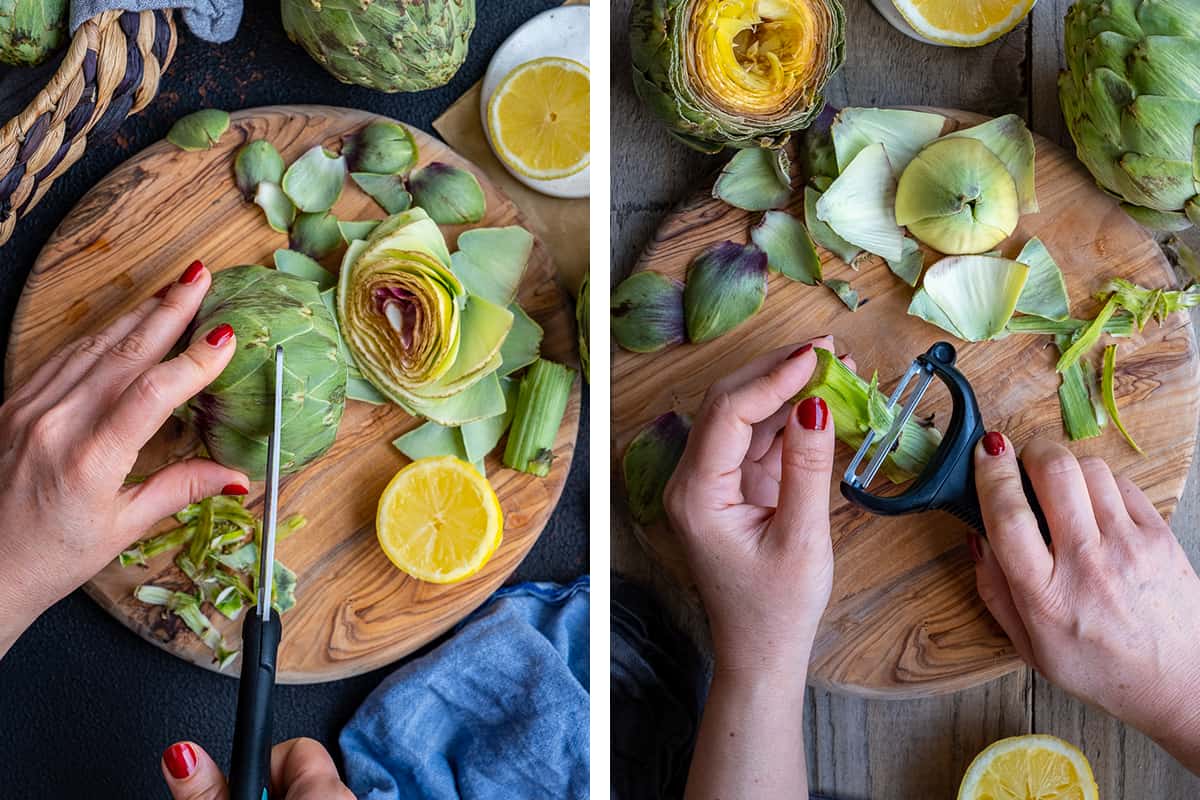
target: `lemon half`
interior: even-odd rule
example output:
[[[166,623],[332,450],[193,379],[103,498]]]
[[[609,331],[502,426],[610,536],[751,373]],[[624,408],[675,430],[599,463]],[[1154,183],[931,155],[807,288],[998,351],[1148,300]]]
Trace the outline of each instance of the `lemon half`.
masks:
[[[982,751],[970,765],[959,789],[958,800],[1098,800],[1098,789],[1088,760],[1080,750],[1064,740],[1048,735],[1027,735],[1000,740]]]
[[[963,47],[979,46],[993,41],[1011,30],[1028,15],[1036,0],[891,0],[894,6],[919,36],[940,44]]]
[[[504,77],[489,101],[487,119],[488,130],[495,152],[508,167],[525,177],[537,180],[555,180],[573,175],[588,167],[590,158],[590,75],[587,66],[573,60],[560,57],[545,57],[526,62],[516,67]]]
[[[453,457],[432,457],[418,460],[401,469],[388,484],[379,500],[376,522],[377,535],[381,548],[396,567],[415,578],[434,583],[454,583],[474,575],[486,564],[501,542],[503,527],[503,513],[498,499],[488,480],[469,463]]]

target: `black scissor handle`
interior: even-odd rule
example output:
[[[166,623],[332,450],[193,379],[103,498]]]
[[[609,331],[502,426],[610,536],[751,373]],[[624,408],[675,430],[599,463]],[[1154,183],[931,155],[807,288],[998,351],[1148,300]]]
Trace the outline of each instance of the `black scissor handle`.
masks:
[[[986,537],[974,476],[974,448],[986,432],[977,400],[971,385],[956,367],[956,349],[947,342],[938,342],[917,358],[918,362],[932,371],[948,389],[952,402],[952,415],[934,457],[910,487],[901,494],[888,497],[877,496],[843,481],[841,485],[842,494],[851,502],[875,514],[893,516],[937,510],[952,514]],[[1023,467],[1019,465],[1025,494],[1045,540],[1049,543],[1049,533],[1044,515]]]
[[[255,613],[248,613],[243,622],[243,639],[242,662],[229,782],[232,800],[267,800],[270,774],[270,759],[273,723],[272,702],[274,692],[277,652],[282,633],[278,613],[273,613],[265,622]]]

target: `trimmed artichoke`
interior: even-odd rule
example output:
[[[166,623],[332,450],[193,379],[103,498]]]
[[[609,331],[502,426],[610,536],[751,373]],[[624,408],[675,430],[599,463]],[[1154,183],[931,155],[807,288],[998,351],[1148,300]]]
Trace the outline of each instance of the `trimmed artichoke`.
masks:
[[[1196,99],[1200,78],[1200,6],[1190,0],[1079,0],[1068,12],[1065,25],[1066,70],[1059,78],[1060,102],[1079,157],[1103,188],[1124,201],[1123,207],[1139,222],[1158,229],[1181,230],[1200,222],[1200,99]]]
[[[822,92],[827,80],[843,63],[845,52],[845,15],[839,0],[635,0],[630,21],[634,84],[639,96],[681,141],[704,152],[716,152],[724,147],[783,146],[792,132],[806,128],[825,106]]]
[[[214,461],[245,472],[253,479],[264,479],[271,414],[269,399],[273,392],[275,344],[286,346],[286,367],[282,410],[281,473],[293,473],[325,452],[333,444],[344,410],[347,367],[339,352],[337,324],[320,297],[316,283],[254,264],[218,271],[186,338],[190,342],[222,323],[231,324],[238,338],[237,353],[215,381],[181,408],[180,415],[191,422]]]
[[[0,0],[0,63],[15,66],[36,66],[46,61],[51,55],[68,41],[68,4],[66,0]]]
[[[476,21],[474,0],[289,0],[281,0],[282,21],[290,39],[303,47],[309,55],[340,81],[391,93],[417,91],[438,87],[448,83],[462,66],[468,51],[468,42]]]

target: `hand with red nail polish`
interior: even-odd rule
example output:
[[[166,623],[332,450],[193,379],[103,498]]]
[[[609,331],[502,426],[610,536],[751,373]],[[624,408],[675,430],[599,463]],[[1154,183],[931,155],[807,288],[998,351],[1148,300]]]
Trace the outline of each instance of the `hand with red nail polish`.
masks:
[[[1102,459],[1076,457],[1062,445],[1036,440],[1025,446],[1020,457],[1047,520],[1053,546],[1047,547],[1026,498],[1012,443],[999,433],[988,433],[975,451],[976,482],[988,539],[980,542],[976,571],[978,593],[1024,660],[1066,691],[1152,736],[1193,772],[1200,772],[1200,681],[1200,581],[1175,536],[1145,494],[1126,478],[1114,475]]]
[[[224,369],[235,350],[235,331],[197,338],[177,357],[163,361],[192,320],[210,284],[209,273],[195,261],[161,298],[149,298],[102,330],[66,346],[50,358],[0,406],[0,544],[0,657],[40,613],[94,575],[157,522],[191,502],[233,486],[244,491],[247,476],[206,459],[194,458],[168,465],[140,483],[125,484],[140,450],[179,405],[204,388]]]
[[[340,779],[332,758],[321,744],[311,739],[293,739],[274,746],[271,752],[270,767],[271,797],[280,800],[354,800],[354,796]],[[213,759],[199,745],[189,742],[172,744],[163,754],[161,764],[163,777],[174,800],[229,800],[230,795],[226,779]]]
[[[816,632],[832,588],[833,568],[829,507],[835,441],[832,419],[822,400],[791,402],[811,377],[817,361],[813,348],[834,349],[827,336],[803,346],[782,348],[753,361],[712,386],[703,401],[683,455],[665,490],[664,501],[671,524],[682,540],[692,574],[708,614],[714,644],[715,671],[689,779],[687,797],[744,796],[746,786],[754,784],[756,797],[807,797],[800,722],[809,657]]]

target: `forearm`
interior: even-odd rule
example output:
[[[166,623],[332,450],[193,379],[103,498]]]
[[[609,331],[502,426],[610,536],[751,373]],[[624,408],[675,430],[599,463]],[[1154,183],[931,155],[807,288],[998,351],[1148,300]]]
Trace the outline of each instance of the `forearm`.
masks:
[[[719,665],[711,686],[690,770],[685,800],[738,800],[743,797],[758,800],[793,800],[808,796],[803,730],[804,693],[807,657],[795,663],[794,672],[722,672]]]

